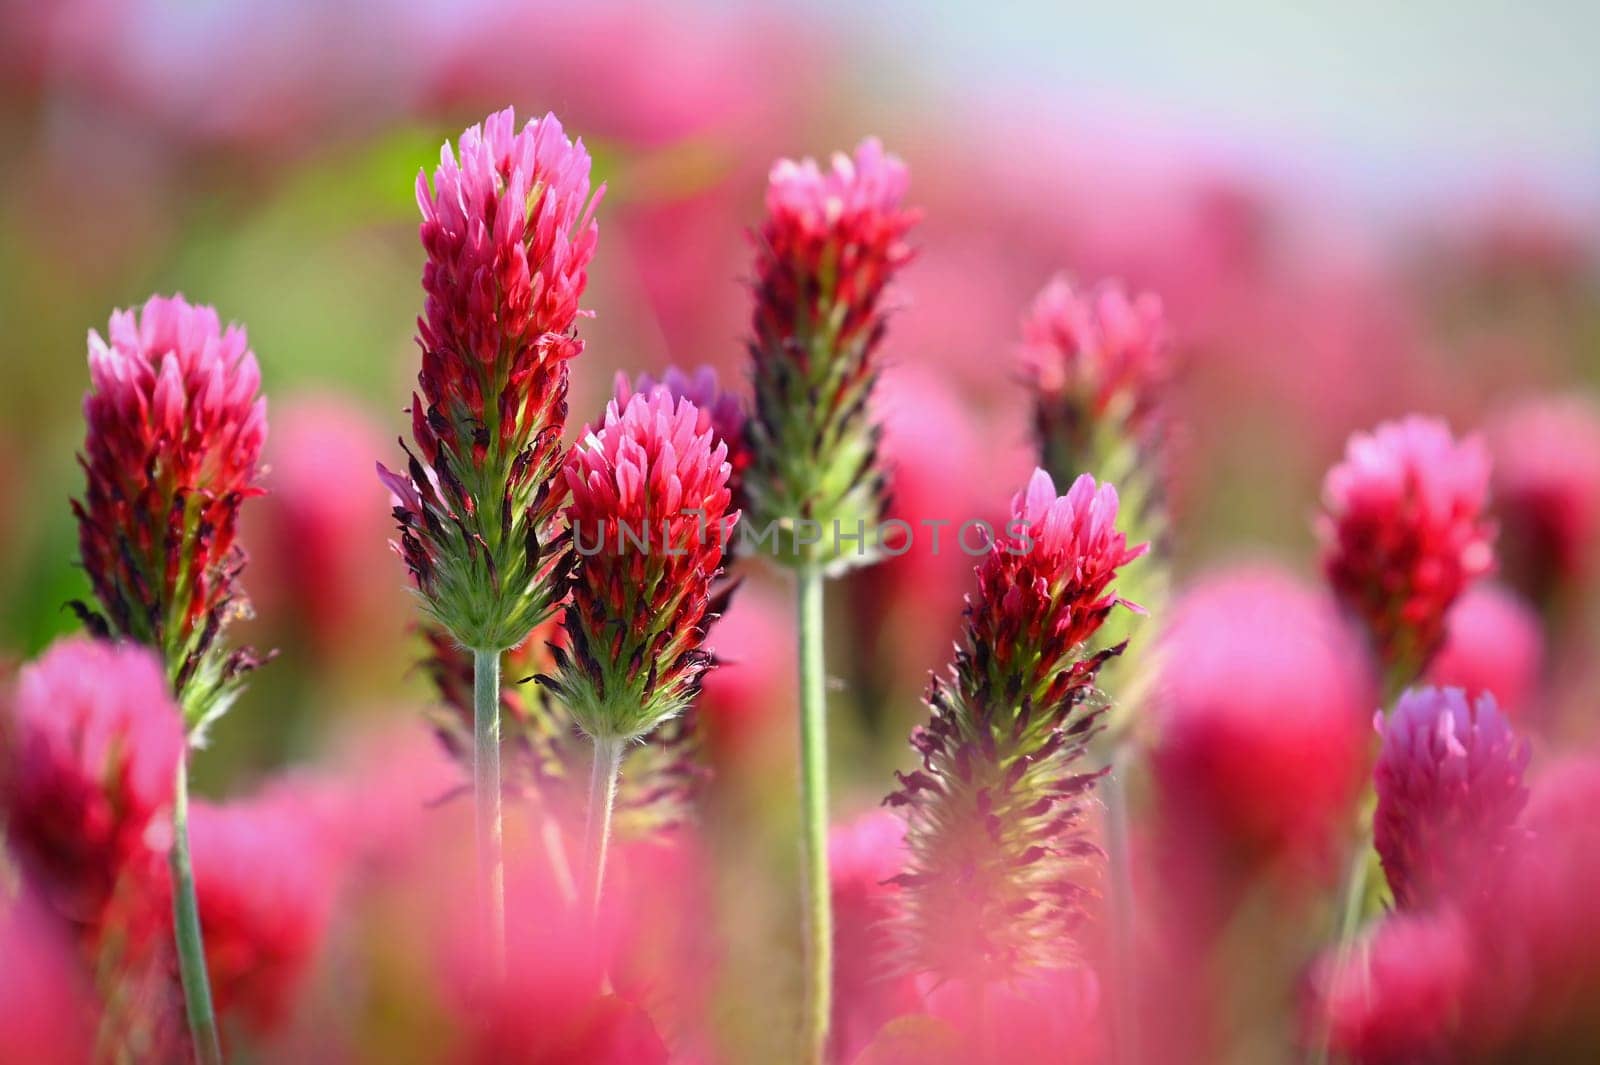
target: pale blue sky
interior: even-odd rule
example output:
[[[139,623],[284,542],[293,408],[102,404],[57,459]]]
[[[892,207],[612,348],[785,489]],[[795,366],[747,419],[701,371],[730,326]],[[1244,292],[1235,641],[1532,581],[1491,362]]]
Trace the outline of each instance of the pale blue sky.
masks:
[[[1593,207],[1600,194],[1600,3],[1595,0],[1464,0],[1349,0],[1339,4],[1283,0],[1068,4],[1037,1],[979,4],[954,0],[889,0],[877,3],[822,0],[836,18],[859,23],[900,66],[888,76],[948,89],[966,87],[1072,113],[1109,106],[1152,128],[1310,158],[1317,165],[1346,171],[1347,180],[1413,197],[1494,177],[1536,174],[1556,192]]]

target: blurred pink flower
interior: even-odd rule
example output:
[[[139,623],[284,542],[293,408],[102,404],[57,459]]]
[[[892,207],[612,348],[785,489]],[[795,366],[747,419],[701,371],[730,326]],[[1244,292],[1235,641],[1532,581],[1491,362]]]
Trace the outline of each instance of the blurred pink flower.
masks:
[[[1172,606],[1159,655],[1160,675],[1151,701],[1158,738],[1151,757],[1164,816],[1222,846],[1233,860],[1249,863],[1280,858],[1317,866],[1344,830],[1363,770],[1364,723],[1377,703],[1369,662],[1357,636],[1342,622],[1331,601],[1280,568],[1255,563],[1222,570],[1196,580]]]
[[[353,658],[361,648],[377,648],[399,636],[404,602],[381,557],[388,530],[384,508],[388,495],[370,476],[372,456],[382,450],[383,436],[363,411],[341,397],[326,395],[303,397],[280,406],[274,419],[274,435],[265,452],[266,481],[272,493],[245,518],[242,538],[251,548],[257,579],[256,606],[272,632],[291,638],[308,653],[327,658]]]
[[[1511,846],[1513,828],[1528,795],[1522,778],[1532,751],[1527,742],[1518,740],[1488,693],[1470,701],[1460,689],[1420,688],[1406,692],[1389,715],[1375,718],[1382,740],[1374,775],[1378,803],[1374,817],[1374,842],[1397,905],[1404,910],[1424,907],[1445,900],[1467,898],[1484,890],[1493,869]]]
[[[57,642],[37,661],[22,670],[6,703],[0,732],[5,738],[0,778],[7,838],[25,873],[47,901],[71,921],[94,930],[100,924],[124,874],[142,869],[152,850],[164,850],[165,815],[173,796],[177,766],[185,748],[181,719],[158,659],[149,649],[76,637]]]
[[[1507,576],[1523,591],[1541,600],[1576,586],[1593,576],[1600,558],[1600,409],[1587,397],[1568,396],[1533,399],[1511,408],[1491,425],[1489,439],[1494,457],[1495,502],[1502,529],[1502,550]]]
[[[979,989],[963,978],[949,981],[927,991],[928,1012],[956,1028],[960,1050],[951,1062],[969,1063],[1001,1061],[1051,1062],[1055,1065],[1088,1065],[1105,1061],[1106,1043],[1101,1021],[1101,990],[1096,972],[1082,966],[1044,972],[1014,981],[990,983]]]
[[[789,683],[796,671],[790,605],[766,588],[747,581],[732,598],[727,612],[713,630],[717,668],[706,674],[698,707],[712,758],[735,767],[775,729],[784,727],[792,718],[793,685]]]
[[[889,880],[902,869],[907,858],[904,821],[885,811],[873,811],[832,829],[829,838],[829,870],[834,909],[834,1014],[829,1030],[835,1058],[850,1062],[889,1019],[916,1010],[921,1002],[913,977],[896,968],[890,925],[898,915],[899,888]]]
[[[1378,923],[1355,954],[1356,964],[1338,965],[1331,956],[1319,960],[1312,977],[1313,1008],[1308,1019],[1308,1030],[1322,1023],[1330,1026],[1330,1047],[1356,1065],[1441,1065],[1458,1060],[1460,1040],[1457,1030],[1473,976],[1472,940],[1460,917],[1448,908],[1435,912],[1391,914]]]
[[[91,1037],[97,1021],[85,975],[78,965],[66,927],[56,922],[26,897],[0,899],[0,964],[0,1061],[22,1065],[80,1065],[91,1060]]]
[[[192,861],[212,991],[219,1016],[233,1016],[257,1036],[274,1032],[287,1023],[328,930],[338,887],[340,854],[325,812],[318,811],[312,796],[280,788],[254,799],[220,804],[198,801],[191,808]]]
[[[1072,472],[1108,472],[1081,468],[1087,458],[1095,454],[1100,435],[1109,429],[1136,443],[1147,442],[1162,389],[1171,373],[1164,312],[1159,297],[1143,292],[1131,294],[1117,281],[1076,288],[1063,276],[1057,276],[1038,294],[1023,321],[1021,356],[1024,376],[1034,393],[1035,431],[1041,450],[1058,476],[1066,476],[1069,463],[1080,467]]]
[[[1511,719],[1519,720],[1530,711],[1541,684],[1546,647],[1539,617],[1532,607],[1503,585],[1482,581],[1464,593],[1447,615],[1444,643],[1428,668],[1426,679],[1432,686],[1462,688],[1470,697],[1486,691],[1492,694],[1501,710]]]
[[[1489,457],[1479,437],[1456,441],[1443,421],[1413,416],[1350,437],[1344,461],[1329,471],[1324,482],[1324,509],[1317,526],[1327,580],[1340,600],[1364,623],[1393,686],[1402,686],[1418,676],[1443,640],[1446,614],[1464,589],[1493,567],[1493,530],[1486,517]]]

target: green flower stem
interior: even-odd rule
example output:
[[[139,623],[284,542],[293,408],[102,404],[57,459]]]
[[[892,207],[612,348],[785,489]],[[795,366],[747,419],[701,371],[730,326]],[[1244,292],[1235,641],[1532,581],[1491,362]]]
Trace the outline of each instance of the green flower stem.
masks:
[[[1370,888],[1373,849],[1372,810],[1375,803],[1370,799],[1363,804],[1363,825],[1343,884],[1341,905],[1336,928],[1334,961],[1330,986],[1338,986],[1343,980],[1354,951],[1355,942],[1360,929]],[[1323,1008],[1310,1060],[1317,1065],[1327,1065],[1331,1055],[1332,1021],[1328,1011]]]
[[[188,1023],[197,1060],[203,1065],[221,1065],[223,1059],[212,1000],[190,852],[188,812],[187,751],[178,763],[173,808],[173,838],[169,858],[173,887],[173,900],[176,944]]]
[[[805,926],[807,938],[805,966],[804,1061],[822,1063],[825,1054],[831,1013],[832,941],[831,893],[827,848],[828,820],[826,712],[822,634],[823,576],[816,565],[804,565],[797,570],[797,600],[804,885]]]
[[[1119,745],[1111,752],[1110,771],[1103,780],[1101,793],[1105,805],[1107,858],[1111,883],[1112,937],[1115,983],[1115,992],[1112,1022],[1116,1061],[1124,1065],[1141,1061],[1137,1035],[1137,975],[1133,925],[1134,901],[1127,791],[1124,780],[1131,754],[1125,745]]]
[[[476,844],[480,906],[480,926],[492,974],[496,980],[505,978],[506,964],[502,797],[500,763],[500,652],[474,649],[474,775]]]
[[[624,741],[615,737],[593,737],[593,757],[585,836],[585,891],[591,919],[597,920],[602,896],[614,805],[617,791]]]

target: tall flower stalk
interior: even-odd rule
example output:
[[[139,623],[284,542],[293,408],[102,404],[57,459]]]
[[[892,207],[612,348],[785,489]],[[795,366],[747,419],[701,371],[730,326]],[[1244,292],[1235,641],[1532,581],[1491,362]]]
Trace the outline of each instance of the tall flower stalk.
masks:
[[[1086,473],[1118,486],[1122,519],[1134,540],[1154,545],[1150,554],[1130,566],[1118,581],[1125,594],[1154,611],[1164,606],[1169,580],[1166,490],[1169,478],[1170,436],[1165,400],[1172,369],[1165,316],[1160,299],[1149,293],[1131,293],[1114,281],[1083,288],[1057,276],[1037,295],[1022,323],[1022,375],[1031,395],[1034,435],[1040,463],[1060,484]],[[1105,809],[1105,837],[1112,883],[1112,939],[1116,980],[1112,1006],[1115,1050],[1120,1061],[1137,1061],[1133,921],[1135,890],[1131,869],[1127,777],[1136,759],[1134,721],[1142,694],[1138,677],[1153,674],[1140,655],[1108,662],[1101,685],[1116,698],[1120,711],[1109,723],[1099,744],[1110,768],[1099,790]],[[1141,618],[1130,613],[1109,620],[1098,644],[1107,648],[1130,640]]]
[[[902,204],[908,176],[902,163],[869,138],[850,156],[837,153],[826,171],[813,160],[781,160],[770,171],[765,220],[753,237],[757,248],[751,346],[754,406],[748,429],[751,456],[745,491],[757,534],[774,536],[774,555],[795,571],[800,679],[800,727],[805,919],[806,923],[804,1049],[806,1060],[820,1061],[825,1052],[831,1008],[832,930],[827,862],[827,764],[822,581],[826,575],[871,562],[869,545],[886,509],[887,473],[878,464],[879,429],[868,417],[868,402],[879,370],[875,355],[886,329],[883,290],[912,255],[905,237],[918,216]]]
[[[551,114],[518,128],[510,108],[463,132],[456,152],[445,144],[432,184],[419,172],[420,237],[428,258],[421,278],[427,299],[417,327],[422,363],[411,405],[412,441],[404,473],[378,470],[396,498],[397,550],[411,571],[425,612],[474,656],[474,782],[482,932],[494,972],[504,972],[505,925],[500,772],[500,658],[556,610],[556,520],[566,491],[558,475],[567,410],[568,361],[582,350],[575,323],[598,233],[593,211],[604,190],[591,193],[589,156]]]
[[[1060,498],[1047,473],[1039,469],[1013,503],[1010,523],[977,569],[977,590],[967,598],[967,618],[951,670],[930,686],[930,720],[910,736],[922,766],[899,776],[899,786],[885,801],[906,815],[910,864],[897,878],[905,916],[898,930],[905,967],[944,980],[968,981],[981,1000],[983,986],[1063,967],[1074,958],[1073,934],[1089,892],[1081,877],[1100,852],[1085,832],[1087,798],[1105,773],[1084,767],[1088,746],[1100,728],[1107,701],[1094,685],[1097,672],[1121,647],[1092,650],[1096,637],[1121,600],[1111,586],[1121,569],[1144,553],[1117,530],[1118,501],[1115,489],[1084,475]]]
[[[250,611],[238,579],[246,559],[234,536],[242,501],[261,492],[256,480],[266,432],[266,404],[259,394],[260,372],[242,327],[221,328],[216,311],[175,298],[152,297],[140,310],[113,313],[106,338],[89,333],[90,388],[83,405],[88,430],[80,461],[87,474],[86,492],[72,504],[79,526],[80,555],[100,609],[72,604],[91,632],[145,644],[158,650],[182,712],[189,748],[203,745],[207,729],[237,698],[244,674],[260,662],[249,649],[229,650],[221,638],[229,623]],[[172,804],[173,840],[169,855],[173,885],[175,940],[189,1026],[198,1060],[219,1063],[221,1054],[193,879],[187,825],[187,754],[178,761]]]
[[[1330,470],[1323,483],[1324,511],[1317,524],[1325,576],[1336,597],[1365,630],[1381,671],[1384,707],[1422,675],[1444,640],[1447,613],[1471,583],[1494,567],[1494,528],[1486,516],[1490,471],[1487,449],[1476,435],[1457,442],[1443,421],[1414,415],[1351,437],[1343,461]],[[1374,847],[1373,820],[1378,800],[1370,788],[1360,804],[1359,825],[1337,912],[1332,980],[1342,982],[1352,946],[1376,898],[1378,854]],[[1312,1045],[1312,1061],[1327,1062],[1331,1032],[1324,1022]]]
[[[584,898],[597,915],[603,891],[613,812],[624,755],[635,745],[688,710],[713,659],[703,646],[706,628],[712,620],[713,586],[739,514],[732,510],[726,445],[719,440],[708,413],[660,387],[609,404],[601,422],[570,451],[563,476],[572,496],[566,513],[572,538],[563,568],[567,594],[562,639],[551,647],[556,668],[540,680],[561,702],[592,746],[584,853]]]

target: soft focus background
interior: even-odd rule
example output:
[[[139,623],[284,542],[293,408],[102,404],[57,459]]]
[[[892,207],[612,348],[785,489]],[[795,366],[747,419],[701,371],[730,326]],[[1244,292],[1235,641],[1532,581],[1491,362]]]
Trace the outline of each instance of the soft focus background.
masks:
[[[903,517],[995,516],[1032,467],[1025,398],[1012,373],[1021,311],[1051,273],[1118,277],[1162,295],[1183,357],[1175,544],[1181,585],[1225,562],[1267,557],[1311,577],[1319,480],[1352,431],[1415,409],[1489,434],[1498,458],[1553,461],[1556,482],[1600,493],[1592,391],[1600,382],[1600,85],[1590,53],[1600,22],[1588,4],[1346,4],[1320,12],[1260,0],[1198,11],[1177,2],[1076,11],[1050,4],[701,4],[237,0],[219,3],[6,0],[0,7],[0,454],[0,650],[15,663],[76,626],[63,602],[86,595],[67,498],[78,492],[86,331],[152,292],[180,291],[247,325],[270,395],[269,497],[245,507],[255,619],[237,638],[279,649],[196,763],[197,788],[213,797],[246,793],[278,771],[433,757],[423,718],[430,697],[374,461],[394,459],[417,361],[413,323],[421,305],[414,178],[464,126],[509,103],[528,117],[553,109],[587,143],[608,186],[573,392],[574,428],[600,411],[614,372],[706,363],[741,380],[752,225],[772,159],[844,148],[873,133],[910,164],[919,256],[898,287],[881,400]],[[707,914],[720,954],[710,999],[727,998],[715,1042],[737,1060],[762,1060],[774,1016],[731,1003],[793,998],[793,725],[787,593],[782,581],[756,569],[712,642],[731,664],[708,686],[706,844],[718,856]],[[830,594],[837,810],[843,821],[887,792],[928,672],[946,660],[971,564],[951,551],[896,559]],[[1569,574],[1554,588],[1531,565],[1507,565],[1496,593],[1539,623],[1545,649],[1518,676],[1538,734],[1575,746],[1595,731],[1594,598]],[[1221,1026],[1230,1060],[1275,1060],[1282,1037],[1242,1007]],[[1517,436],[1518,418],[1558,400],[1577,412],[1570,428]],[[1462,669],[1512,653],[1496,634]]]

